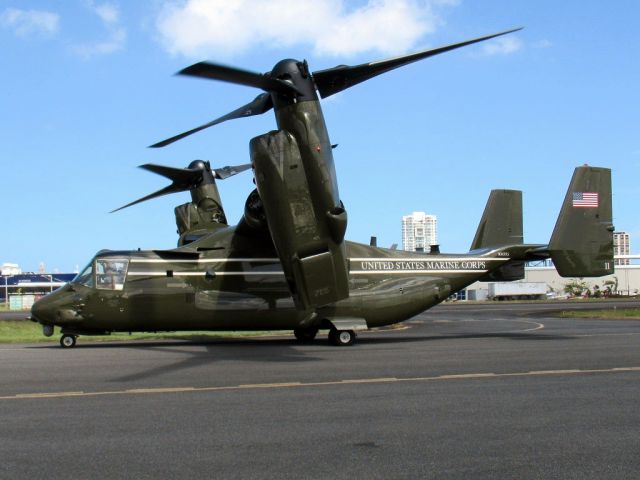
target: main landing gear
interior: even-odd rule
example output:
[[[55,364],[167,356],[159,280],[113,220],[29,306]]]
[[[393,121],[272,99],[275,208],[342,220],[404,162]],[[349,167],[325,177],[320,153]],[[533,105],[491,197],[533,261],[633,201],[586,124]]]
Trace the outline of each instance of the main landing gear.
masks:
[[[339,330],[333,327],[329,331],[328,338],[331,344],[338,346],[350,346],[354,344],[356,339],[356,333],[352,330]],[[313,327],[311,328],[303,328],[295,329],[294,332],[295,337],[301,342],[308,343],[314,340],[318,332],[318,328]]]
[[[294,329],[294,334],[297,339],[302,342],[310,342],[314,340],[318,332],[318,328],[313,327],[309,328],[304,328]]]
[[[351,330],[339,330],[332,328],[329,332],[328,338],[331,343],[336,346],[350,346],[354,344],[356,339],[356,335],[355,331]]]
[[[75,335],[67,334],[63,334],[60,339],[60,345],[64,348],[71,348],[75,347],[76,343],[77,336]]]

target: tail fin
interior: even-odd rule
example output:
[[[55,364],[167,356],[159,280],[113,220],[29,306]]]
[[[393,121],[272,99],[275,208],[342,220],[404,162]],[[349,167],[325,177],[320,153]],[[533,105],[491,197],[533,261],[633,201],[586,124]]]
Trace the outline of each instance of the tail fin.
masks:
[[[522,192],[514,190],[492,190],[490,195],[470,249],[474,250],[482,248],[495,247],[523,243],[522,198]]]
[[[495,248],[510,245],[523,244],[522,196],[522,192],[515,190],[492,190],[471,246],[471,250],[483,248]],[[479,281],[512,281],[524,278],[524,261],[512,261],[489,273]]]
[[[584,166],[576,168],[567,192],[548,247],[549,253],[559,274],[564,277],[580,277],[601,276],[613,273],[613,242],[611,170],[606,168]]]

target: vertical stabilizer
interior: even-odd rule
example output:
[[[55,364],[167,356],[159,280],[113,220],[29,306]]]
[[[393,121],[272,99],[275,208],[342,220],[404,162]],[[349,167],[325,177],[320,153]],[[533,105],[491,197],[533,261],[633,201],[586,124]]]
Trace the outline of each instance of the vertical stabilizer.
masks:
[[[498,189],[500,190],[492,190],[489,197],[470,250],[475,250],[483,248],[497,248],[509,245],[523,244],[522,195],[522,191]],[[524,261],[512,261],[489,273],[479,281],[512,281],[524,278]]]
[[[611,170],[606,168],[584,166],[576,168],[566,195],[549,244],[548,249],[558,273],[564,277],[579,277],[600,276],[613,273],[613,242]]]
[[[489,197],[470,250],[474,250],[482,248],[496,247],[523,243],[522,198],[522,192],[515,190],[504,190],[492,190]]]

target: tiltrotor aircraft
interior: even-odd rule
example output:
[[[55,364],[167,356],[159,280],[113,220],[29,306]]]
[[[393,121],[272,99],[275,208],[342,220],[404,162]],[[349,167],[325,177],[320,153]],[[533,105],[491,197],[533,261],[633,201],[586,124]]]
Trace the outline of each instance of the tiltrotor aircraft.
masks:
[[[610,170],[585,166],[576,168],[549,244],[523,244],[521,191],[493,190],[468,254],[453,254],[407,252],[345,241],[347,214],[339,195],[332,151],[319,100],[388,71],[425,58],[515,31],[511,30],[387,60],[310,72],[306,62],[289,59],[278,62],[270,73],[261,74],[206,62],[194,64],[179,73],[251,86],[264,90],[253,101],[211,122],[151,146],[162,147],[198,131],[227,120],[261,114],[274,108],[278,129],[250,140],[251,164],[214,170],[207,161],[193,161],[186,170],[149,164],[141,167],[171,179],[172,185],[125,206],[170,193],[190,190],[192,201],[174,209],[179,233],[178,248],[168,250],[99,252],[73,281],[33,304],[31,319],[42,324],[45,336],[53,335],[55,326],[61,327],[61,346],[74,347],[78,335],[104,335],[119,331],[293,330],[299,340],[312,341],[320,329],[328,329],[330,342],[336,345],[352,345],[358,331],[405,321],[478,280],[506,281],[524,278],[525,261],[551,258],[561,276],[601,276],[613,272],[613,254]],[[256,189],[248,196],[242,218],[236,226],[228,226],[215,181],[252,167]]]

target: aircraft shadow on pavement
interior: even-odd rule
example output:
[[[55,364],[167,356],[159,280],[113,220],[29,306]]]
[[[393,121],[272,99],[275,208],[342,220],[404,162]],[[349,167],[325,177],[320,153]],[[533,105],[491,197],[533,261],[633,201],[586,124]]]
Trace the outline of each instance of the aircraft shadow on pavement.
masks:
[[[450,335],[400,336],[385,337],[372,335],[361,336],[354,347],[341,348],[329,345],[327,340],[321,339],[309,344],[301,344],[297,340],[280,338],[242,339],[230,338],[207,341],[175,341],[116,344],[94,344],[93,348],[127,348],[143,350],[153,350],[189,356],[169,365],[164,365],[114,378],[111,382],[133,382],[223,361],[243,361],[263,363],[285,362],[289,363],[308,362],[319,362],[325,360],[322,356],[314,355],[318,348],[329,348],[337,352],[357,354],[359,344],[366,345],[401,344],[460,339],[502,338],[523,341],[529,340],[534,341],[566,340],[574,337],[568,336],[534,333],[512,332],[514,333],[466,333]],[[204,347],[204,350],[200,349],[194,350],[186,347]]]
[[[119,344],[120,348],[127,348],[141,350],[149,350],[178,355],[182,357],[174,363],[161,365],[147,370],[132,373],[111,379],[112,382],[129,382],[136,381],[219,362],[230,361],[236,362],[243,361],[258,363],[293,363],[319,361],[323,359],[308,354],[303,350],[294,348],[296,344],[291,340],[278,339],[260,340],[217,339],[209,342],[198,341],[194,342],[158,342],[139,344]],[[205,350],[186,348],[191,347],[205,347]],[[112,344],[107,347],[114,347],[119,346]]]
[[[199,336],[181,336],[166,340],[137,340],[113,342],[81,342],[74,348],[78,350],[99,349],[118,349],[162,352],[180,357],[174,362],[112,378],[110,382],[133,382],[195,368],[219,362],[231,361],[233,362],[244,361],[256,363],[284,363],[317,362],[325,360],[324,355],[315,355],[319,348],[330,349],[336,353],[357,354],[359,347],[467,339],[504,339],[522,341],[537,341],[570,340],[573,336],[549,334],[538,332],[467,332],[424,335],[413,335],[409,332],[399,332],[387,331],[360,335],[355,346],[343,348],[330,345],[327,339],[321,337],[310,343],[301,343],[292,337],[228,338],[210,338]],[[53,344],[45,348],[61,348]]]

